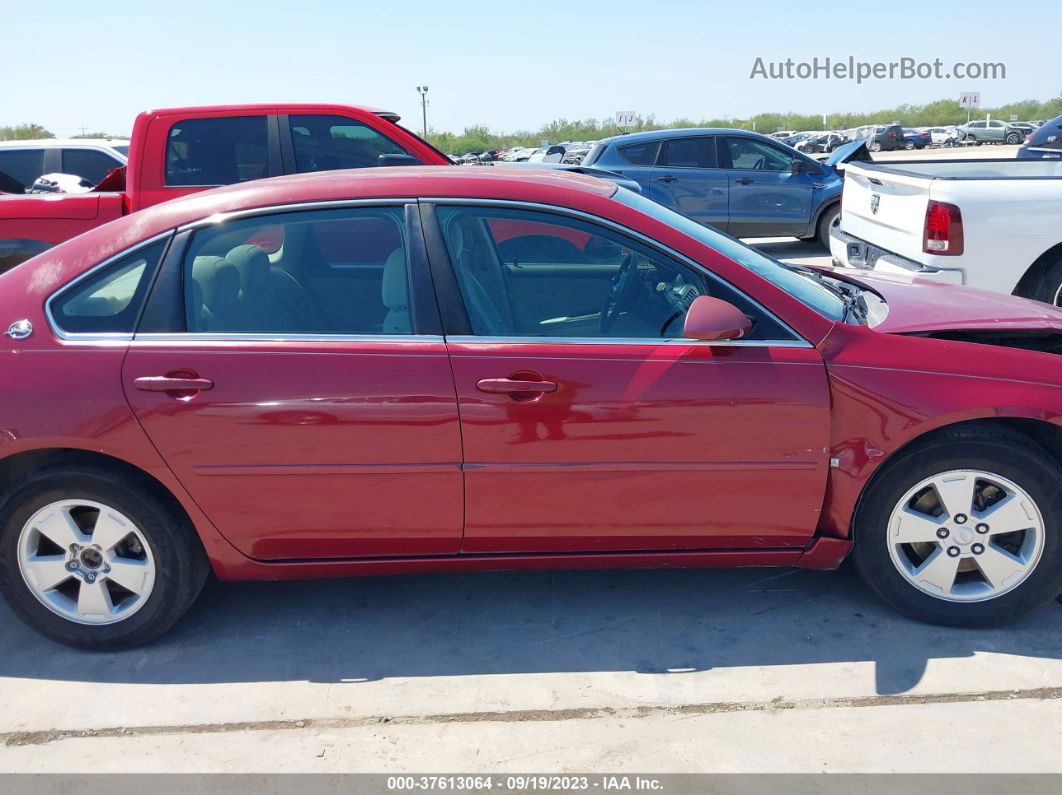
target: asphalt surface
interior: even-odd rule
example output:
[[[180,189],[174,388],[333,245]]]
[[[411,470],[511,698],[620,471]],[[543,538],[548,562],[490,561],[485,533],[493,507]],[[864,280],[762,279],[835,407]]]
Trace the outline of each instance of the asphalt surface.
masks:
[[[295,583],[212,583],[184,621],[163,640],[147,648],[112,654],[82,653],[51,644],[20,624],[0,602],[0,771],[41,772],[347,772],[845,772],[1062,772],[1062,607],[1055,604],[1014,625],[990,631],[949,630],[912,623],[884,608],[847,567],[837,572],[754,570],[557,572],[389,577]],[[830,262],[822,247],[781,239],[756,242],[774,256],[799,262]]]

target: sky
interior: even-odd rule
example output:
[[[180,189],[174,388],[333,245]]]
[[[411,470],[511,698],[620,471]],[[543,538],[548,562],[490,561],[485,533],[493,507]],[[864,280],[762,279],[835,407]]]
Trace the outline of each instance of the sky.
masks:
[[[420,130],[419,84],[429,86],[428,122],[431,129],[459,132],[467,125],[485,124],[497,132],[533,130],[554,119],[603,118],[627,109],[665,121],[677,118],[739,118],[768,111],[812,113],[858,112],[979,91],[988,107],[1020,99],[1046,99],[1062,95],[1062,70],[1058,56],[1062,3],[1014,5],[982,0],[888,4],[751,0],[721,4],[672,0],[556,0],[469,2],[326,0],[183,0],[104,3],[62,0],[0,0],[2,55],[0,59],[0,125],[35,121],[61,136],[87,130],[126,134],[139,110],[190,105],[290,101],[372,105],[398,112],[410,127]],[[814,58],[890,62],[905,57],[928,62],[1000,62],[1006,65],[1006,79],[947,80],[750,79],[756,61],[809,61]]]

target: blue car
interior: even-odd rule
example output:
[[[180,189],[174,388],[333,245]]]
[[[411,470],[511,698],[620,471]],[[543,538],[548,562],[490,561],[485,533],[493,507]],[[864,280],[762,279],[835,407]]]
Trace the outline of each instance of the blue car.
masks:
[[[906,150],[921,149],[931,144],[932,138],[930,133],[909,128],[903,128],[903,148]]]
[[[582,165],[618,173],[640,184],[642,194],[689,218],[738,237],[792,236],[829,245],[829,229],[839,212],[842,178],[831,164],[864,147],[862,141],[842,146],[823,164],[759,133],[729,129],[683,129],[635,133],[602,140],[589,152]]]
[[[1045,123],[1033,132],[1025,144],[1019,150],[1016,157],[1026,159],[1062,159],[1062,115]]]

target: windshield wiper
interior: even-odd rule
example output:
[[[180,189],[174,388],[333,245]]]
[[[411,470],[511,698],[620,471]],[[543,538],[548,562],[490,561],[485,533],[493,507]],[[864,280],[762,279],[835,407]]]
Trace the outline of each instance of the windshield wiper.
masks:
[[[841,322],[847,322],[849,315],[853,316],[863,324],[867,323],[868,309],[861,289],[841,280],[829,278],[818,271],[807,267],[780,262],[779,264],[788,269],[814,279],[841,300],[844,306]]]

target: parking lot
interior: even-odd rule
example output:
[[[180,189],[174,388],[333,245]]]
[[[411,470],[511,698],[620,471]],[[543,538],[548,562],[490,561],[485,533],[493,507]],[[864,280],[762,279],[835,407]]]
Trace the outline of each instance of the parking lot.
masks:
[[[178,628],[153,646],[121,653],[82,653],[55,645],[26,628],[0,602],[0,769],[33,772],[181,771],[228,772],[438,771],[777,771],[1034,772],[1062,770],[1057,750],[1062,716],[1062,607],[1055,604],[1018,623],[998,630],[964,631],[920,625],[887,609],[846,566],[839,573],[789,570],[621,571],[409,576],[292,583],[213,583]],[[819,246],[781,238],[755,242],[770,255],[793,262],[829,264],[829,254]],[[1012,156],[1012,146],[881,154],[879,158]]]

